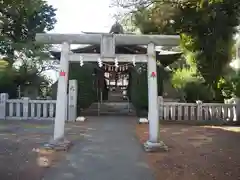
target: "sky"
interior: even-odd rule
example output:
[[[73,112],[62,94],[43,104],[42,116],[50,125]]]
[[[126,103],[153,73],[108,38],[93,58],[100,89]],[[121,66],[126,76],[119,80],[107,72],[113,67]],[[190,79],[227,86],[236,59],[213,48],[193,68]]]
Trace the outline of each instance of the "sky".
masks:
[[[54,33],[71,33],[92,32],[109,32],[112,25],[114,24],[115,20],[113,17],[114,13],[114,9],[110,8],[111,0],[48,0],[48,4],[53,5],[53,7],[57,9],[56,14],[57,23],[55,24],[55,28],[49,32]],[[51,77],[55,82],[57,79],[58,73],[54,71],[48,71],[43,74]]]
[[[56,17],[58,22],[55,26],[55,29],[51,32],[56,33],[81,33],[82,31],[101,32],[109,32],[110,28],[115,21],[113,17],[114,11],[113,9],[109,7],[111,3],[111,0],[48,0],[49,5],[50,3],[55,8],[57,8]]]

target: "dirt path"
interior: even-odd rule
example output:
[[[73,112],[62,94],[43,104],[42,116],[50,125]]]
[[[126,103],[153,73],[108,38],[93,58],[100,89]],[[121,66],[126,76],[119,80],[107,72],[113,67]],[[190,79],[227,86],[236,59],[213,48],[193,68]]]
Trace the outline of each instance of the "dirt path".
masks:
[[[157,180],[227,180],[236,180],[240,179],[240,133],[235,129],[236,132],[232,132],[220,129],[195,126],[175,125],[161,125],[161,139],[170,147],[170,151],[166,153],[149,153],[148,158],[151,165],[155,170],[157,176]],[[148,125],[137,125],[137,135],[142,143],[147,140],[148,134]]]
[[[132,117],[101,116],[99,117],[90,117],[86,123],[87,130],[86,132],[87,136],[80,142],[75,144],[71,151],[66,155],[66,159],[53,168],[49,169],[44,178],[44,180],[155,180],[152,169],[150,168],[146,159],[146,155],[138,141],[135,134],[135,124],[137,119]]]

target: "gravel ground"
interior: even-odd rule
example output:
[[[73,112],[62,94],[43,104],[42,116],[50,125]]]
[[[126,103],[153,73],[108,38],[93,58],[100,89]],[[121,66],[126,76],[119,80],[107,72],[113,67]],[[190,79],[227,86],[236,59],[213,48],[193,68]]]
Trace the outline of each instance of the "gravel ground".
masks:
[[[161,126],[161,138],[169,147],[170,151],[163,153],[148,153],[147,156],[150,166],[155,170],[157,180],[231,180],[236,180],[240,179],[240,129],[239,127],[225,127],[217,128],[185,125],[166,124]],[[45,121],[0,121],[0,179],[9,180],[41,180],[45,173],[49,169],[44,169],[36,165],[37,154],[31,150],[38,147],[49,140],[53,131],[53,122]],[[86,126],[81,123],[67,123],[66,128],[67,138],[73,142],[78,141],[84,136]],[[136,132],[142,144],[147,139],[148,135],[148,125],[137,125]]]
[[[161,138],[169,148],[169,152],[148,153],[148,158],[149,162],[154,169],[158,180],[232,180],[236,180],[240,179],[240,145],[239,141],[240,137],[240,127],[215,127],[215,128],[208,126],[194,126],[186,125],[166,124],[161,126],[160,134]],[[148,125],[139,124],[136,129],[137,135],[142,143],[146,141],[148,137]]]
[[[31,150],[39,147],[43,144],[49,141],[52,135],[53,129],[53,122],[45,121],[1,121],[0,124],[0,179],[7,180],[41,180],[44,174],[47,169],[42,168],[38,166],[36,162],[37,154]],[[82,137],[83,133],[82,123],[76,123],[72,124],[68,123],[66,126],[67,137],[69,140],[76,141]]]

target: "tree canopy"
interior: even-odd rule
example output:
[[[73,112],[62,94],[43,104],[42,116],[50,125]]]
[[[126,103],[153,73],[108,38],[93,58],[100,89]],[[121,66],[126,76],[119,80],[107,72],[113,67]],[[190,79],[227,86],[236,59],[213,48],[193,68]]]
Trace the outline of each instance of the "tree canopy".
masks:
[[[41,73],[46,70],[52,69],[55,64],[55,61],[45,61],[50,59],[49,46],[34,43],[36,33],[43,33],[49,31],[53,29],[56,22],[55,15],[55,9],[44,0],[4,0],[0,2],[0,19],[1,23],[0,32],[0,59],[5,60],[3,61],[7,62],[8,67],[4,66],[5,68],[4,70],[12,74],[11,77],[7,76],[12,83],[19,84],[23,84],[31,82],[35,82],[42,79],[43,80]],[[1,83],[5,80],[0,79],[0,86],[2,87]],[[1,73],[5,73],[2,70]],[[0,77],[5,77],[6,75]]]
[[[128,18],[130,18],[135,26],[139,28],[142,33],[147,34],[178,34],[181,38],[181,47],[184,53],[186,59],[188,59],[196,68],[196,73],[204,78],[204,83],[214,90],[215,94],[215,98],[220,98],[219,95],[218,82],[224,75],[226,68],[232,59],[232,48],[234,43],[233,38],[239,24],[240,12],[240,0],[168,0],[135,0],[121,1],[115,0],[113,4],[128,10]]]
[[[44,1],[40,0],[4,0],[0,2],[0,19],[3,23],[1,30],[0,39],[0,51],[1,55],[7,56],[8,60],[12,63],[14,62],[14,51],[20,51],[25,48],[27,48],[31,50],[40,48],[38,46],[32,43],[35,37],[36,33],[39,33],[47,31],[52,30],[56,22],[55,15],[55,9]]]

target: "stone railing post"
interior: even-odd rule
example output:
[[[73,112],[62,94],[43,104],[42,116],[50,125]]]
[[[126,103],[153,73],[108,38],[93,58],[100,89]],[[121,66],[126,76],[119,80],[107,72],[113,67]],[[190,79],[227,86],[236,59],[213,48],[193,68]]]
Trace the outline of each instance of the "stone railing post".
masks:
[[[197,108],[197,120],[202,120],[202,103],[203,105],[202,101],[198,100],[197,102],[196,100]]]
[[[235,120],[240,122],[240,98],[234,98],[234,104],[236,104],[235,114],[236,113],[234,116],[236,116],[234,118]]]
[[[29,115],[29,102],[30,98],[28,97],[22,97],[23,103],[23,119],[26,120],[28,119]]]
[[[77,95],[78,91],[77,86],[77,80],[69,80],[69,89],[68,106],[68,120],[71,121],[75,121],[77,117]]]
[[[1,93],[0,96],[0,120],[4,119],[5,121],[6,117],[6,103],[8,99],[8,94],[6,93]]]
[[[163,118],[163,102],[164,104],[163,97],[162,96],[158,96],[158,100],[159,112],[159,119],[162,120]]]

